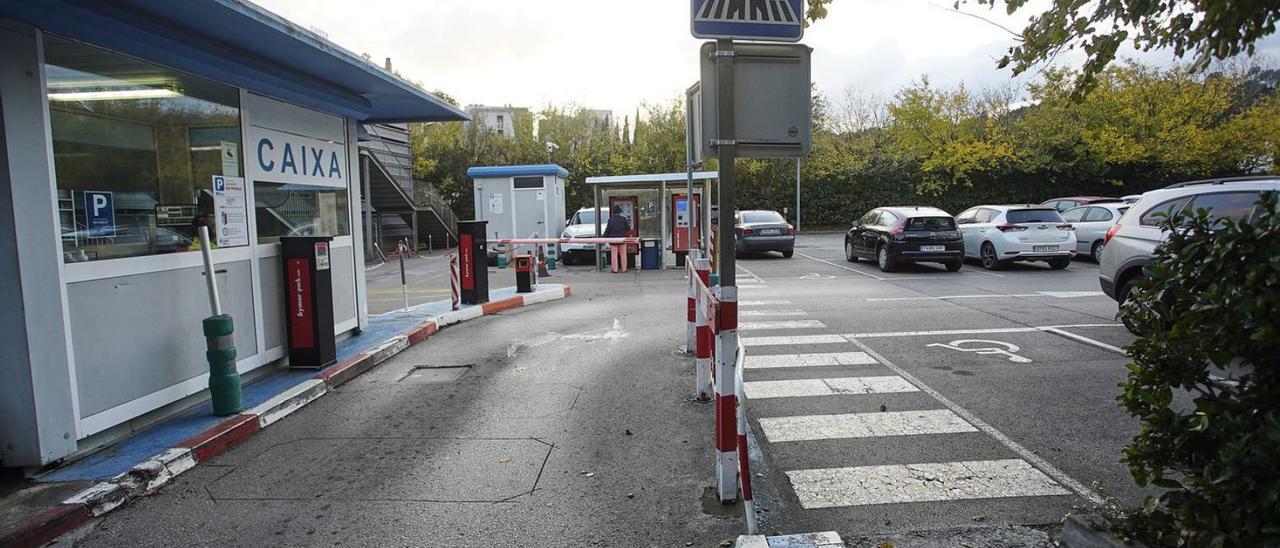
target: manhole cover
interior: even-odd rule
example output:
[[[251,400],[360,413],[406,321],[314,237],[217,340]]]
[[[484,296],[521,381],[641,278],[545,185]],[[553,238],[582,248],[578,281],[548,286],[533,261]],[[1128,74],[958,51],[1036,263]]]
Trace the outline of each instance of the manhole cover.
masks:
[[[473,367],[469,365],[447,366],[437,366],[422,365],[414,367],[397,382],[422,384],[454,382],[467,373]]]

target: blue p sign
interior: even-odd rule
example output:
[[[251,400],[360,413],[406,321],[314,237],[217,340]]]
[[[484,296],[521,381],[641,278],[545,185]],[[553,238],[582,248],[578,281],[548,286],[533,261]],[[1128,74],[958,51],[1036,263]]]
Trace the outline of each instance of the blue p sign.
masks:
[[[116,234],[114,212],[113,193],[104,191],[85,191],[83,195],[84,199],[87,233],[90,238],[114,237]]]

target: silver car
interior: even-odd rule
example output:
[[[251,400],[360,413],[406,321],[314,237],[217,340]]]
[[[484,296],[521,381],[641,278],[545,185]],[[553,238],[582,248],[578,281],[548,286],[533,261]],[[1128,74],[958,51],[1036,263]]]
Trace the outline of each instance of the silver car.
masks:
[[[1262,193],[1280,191],[1280,177],[1239,177],[1179,183],[1163,189],[1147,192],[1105,235],[1100,264],[1100,285],[1107,295],[1122,303],[1129,297],[1135,282],[1144,276],[1144,269],[1157,247],[1167,239],[1168,232],[1160,226],[1167,216],[1206,208],[1215,219],[1245,220],[1257,215],[1257,203]]]
[[[1096,262],[1100,262],[1106,232],[1122,217],[1131,205],[1119,202],[1080,206],[1065,211],[1062,215],[1064,220],[1072,224],[1076,232],[1077,251],[1082,255],[1088,255]]]

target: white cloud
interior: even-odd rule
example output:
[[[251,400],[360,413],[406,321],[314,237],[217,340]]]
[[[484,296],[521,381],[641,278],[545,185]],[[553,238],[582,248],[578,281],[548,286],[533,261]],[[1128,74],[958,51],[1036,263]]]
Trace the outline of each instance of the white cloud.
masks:
[[[697,57],[699,41],[689,36],[688,0],[430,0],[256,0],[260,5],[303,26],[319,27],[336,43],[355,52],[370,54],[377,63],[390,56],[397,71],[431,89],[441,89],[465,104],[510,104],[537,108],[552,103],[574,102],[593,108],[608,108],[623,116],[642,103],[677,99],[698,78]],[[989,23],[949,11],[952,0],[838,0],[831,5],[829,17],[808,29],[804,42],[814,48],[814,80],[825,93],[836,96],[849,86],[889,95],[923,74],[942,86],[963,82],[980,86],[1009,83],[1010,71],[995,69],[995,62],[1014,41],[1009,33]],[[1021,29],[1026,18],[1005,16],[1002,8],[991,10],[971,5],[965,9],[1013,30]],[[1172,57],[1164,52],[1139,55],[1145,62],[1168,63]],[[1277,50],[1280,40],[1270,39],[1264,44],[1267,51]],[[1026,14],[1048,2],[1035,0]]]

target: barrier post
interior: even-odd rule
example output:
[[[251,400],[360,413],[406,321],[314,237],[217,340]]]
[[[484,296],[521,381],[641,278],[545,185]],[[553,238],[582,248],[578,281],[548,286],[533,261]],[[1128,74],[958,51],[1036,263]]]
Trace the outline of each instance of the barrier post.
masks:
[[[695,287],[695,328],[696,332],[695,353],[695,391],[698,401],[708,401],[711,397],[712,354],[714,341],[711,327],[706,313],[707,307],[710,303],[706,302],[706,292],[703,288],[709,288],[710,269],[709,271],[709,259],[699,258],[692,262]]]
[[[459,279],[458,256],[455,254],[450,255],[451,309],[455,311],[460,309]]]
[[[686,261],[686,274],[688,278],[687,299],[686,352],[691,353],[696,353],[696,286],[697,272],[696,274],[695,262],[697,258],[696,249],[690,249]]]
[[[738,345],[737,334],[737,286],[719,286],[719,306],[715,314],[716,328],[715,399],[715,429],[717,452],[716,467],[717,489],[721,504],[730,504],[736,500],[738,487],[737,442],[737,408],[734,384]]]
[[[745,350],[739,345],[737,351],[737,358],[735,366],[735,394],[737,401],[736,427],[737,433],[739,469],[739,481],[749,535],[757,535],[757,524],[751,487],[751,479],[746,431],[747,422],[746,415],[746,401],[742,375],[743,375],[742,367],[745,357]]]

